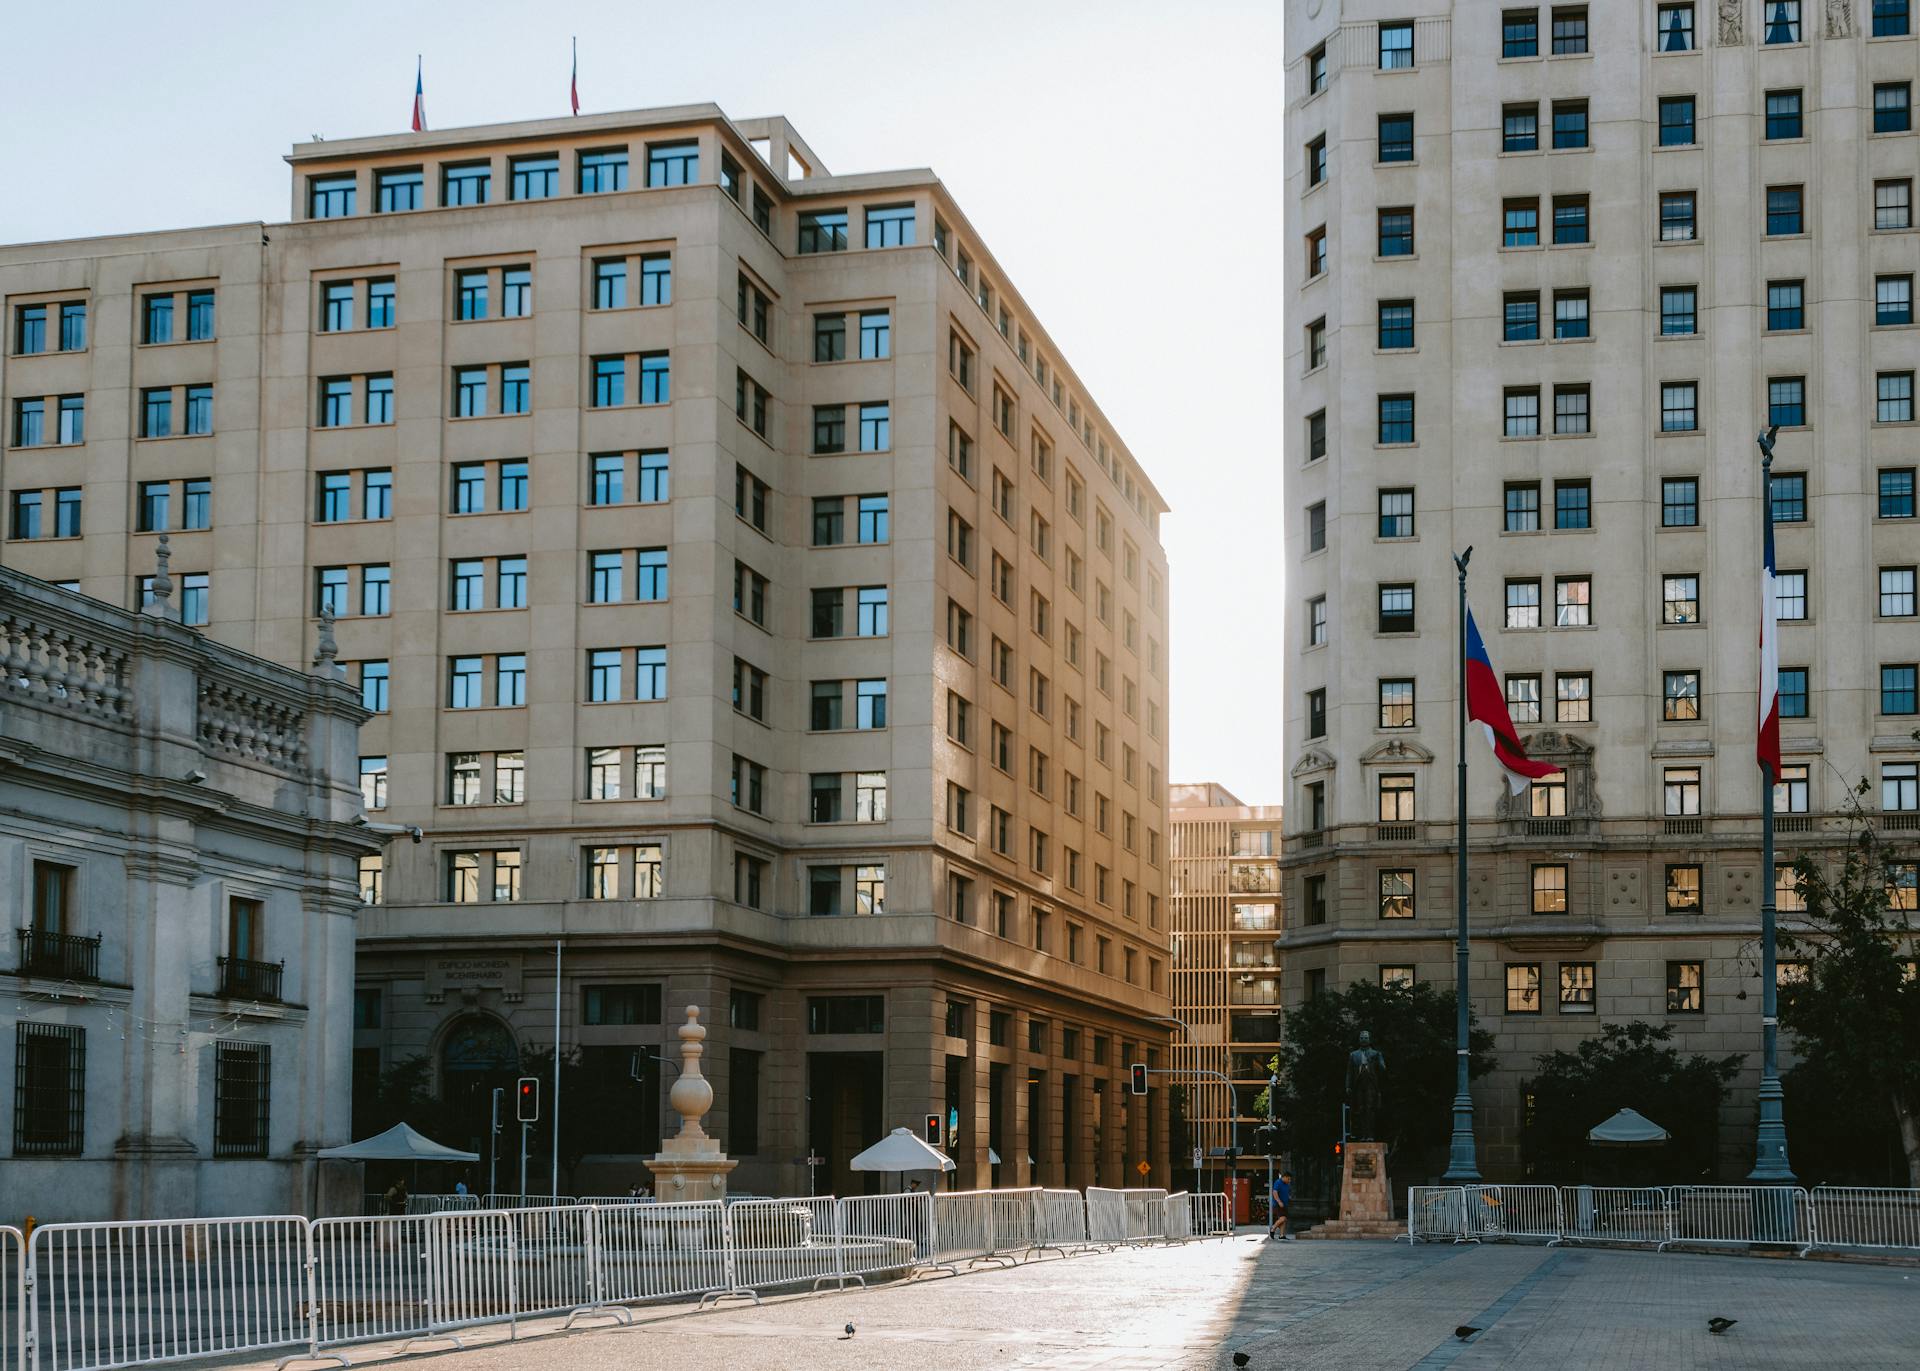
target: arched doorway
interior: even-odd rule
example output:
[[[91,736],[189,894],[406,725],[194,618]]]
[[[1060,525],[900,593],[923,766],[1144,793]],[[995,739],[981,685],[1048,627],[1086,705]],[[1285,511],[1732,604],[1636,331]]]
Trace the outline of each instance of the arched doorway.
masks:
[[[484,1189],[492,1172],[494,1139],[491,1135],[493,1089],[502,1088],[500,1149],[502,1165],[509,1168],[499,1179],[510,1189],[517,1185],[517,1177],[509,1178],[510,1167],[517,1164],[517,1144],[513,1135],[514,1087],[519,1068],[519,1049],[507,1025],[487,1014],[469,1013],[454,1021],[445,1032],[440,1050],[441,1098],[446,1107],[445,1116],[459,1134],[443,1141],[482,1154],[475,1189]]]

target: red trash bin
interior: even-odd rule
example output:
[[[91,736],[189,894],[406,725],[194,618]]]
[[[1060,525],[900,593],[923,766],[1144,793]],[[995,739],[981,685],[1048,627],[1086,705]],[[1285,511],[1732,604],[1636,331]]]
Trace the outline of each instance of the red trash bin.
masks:
[[[1235,1224],[1246,1224],[1251,1222],[1251,1179],[1245,1176],[1234,1176],[1229,1179],[1226,1191],[1231,1222]]]

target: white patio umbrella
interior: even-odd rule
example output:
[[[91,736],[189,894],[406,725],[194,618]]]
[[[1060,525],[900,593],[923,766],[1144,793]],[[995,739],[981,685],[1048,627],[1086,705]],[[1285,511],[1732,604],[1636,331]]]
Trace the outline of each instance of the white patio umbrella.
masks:
[[[848,1165],[852,1170],[883,1172],[945,1172],[957,1169],[954,1161],[944,1153],[926,1143],[908,1128],[899,1126],[877,1143],[855,1156]]]
[[[1670,1136],[1667,1130],[1630,1108],[1623,1108],[1610,1118],[1595,1126],[1587,1135],[1590,1142],[1605,1146],[1634,1147],[1656,1146],[1668,1141]]]
[[[479,1154],[442,1145],[426,1137],[402,1122],[380,1134],[352,1143],[320,1150],[316,1155],[321,1158],[346,1160],[453,1161],[477,1162]]]

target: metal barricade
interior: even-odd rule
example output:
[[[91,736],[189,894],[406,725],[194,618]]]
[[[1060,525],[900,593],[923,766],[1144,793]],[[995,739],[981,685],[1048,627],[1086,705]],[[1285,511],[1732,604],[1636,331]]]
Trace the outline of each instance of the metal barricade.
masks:
[[[1464,1187],[1467,1236],[1488,1240],[1545,1239],[1551,1244],[1562,1241],[1559,1188],[1549,1185],[1477,1185]]]
[[[1424,1241],[1464,1241],[1467,1237],[1466,1194],[1462,1187],[1411,1186],[1408,1191],[1406,1236],[1411,1244]]]
[[[1582,1185],[1562,1188],[1562,1235],[1567,1241],[1628,1244],[1663,1244],[1671,1237],[1671,1211],[1667,1189],[1656,1187],[1599,1187]]]
[[[1163,1231],[1168,1242],[1190,1240],[1193,1236],[1193,1218],[1190,1201],[1194,1197],[1188,1192],[1183,1191],[1169,1194],[1164,1202],[1165,1212]]]
[[[37,1227],[28,1242],[26,1276],[31,1299],[29,1325],[35,1338],[30,1361],[37,1371],[83,1371],[301,1345],[309,1339],[304,1313],[307,1220],[296,1215],[224,1219],[54,1224]]]
[[[725,1248],[728,1266],[726,1285],[731,1294],[747,1295],[759,1290],[808,1283],[817,1289],[825,1280],[843,1284],[847,1273],[842,1264],[840,1209],[835,1199],[829,1196],[786,1200],[744,1200],[725,1206]]]
[[[609,1207],[647,1203],[653,1202],[651,1191],[643,1189],[638,1194],[630,1193],[620,1195],[598,1196],[580,1196],[573,1202],[582,1205]]]
[[[1669,1188],[1669,1230],[1665,1245],[1791,1245],[1806,1250],[1811,1246],[1810,1212],[1806,1190],[1790,1186],[1684,1186]]]
[[[581,1202],[578,1197],[564,1195],[488,1193],[481,1197],[477,1208],[484,1210],[506,1210],[511,1209],[564,1207],[577,1205]]]
[[[599,1209],[597,1216],[600,1299],[612,1305],[672,1298],[706,1297],[729,1289],[728,1263],[727,1208],[718,1200],[617,1205]]]
[[[597,1275],[594,1218],[598,1211],[589,1206],[515,1209],[502,1215],[511,1229],[515,1279],[515,1315],[521,1317],[563,1313],[573,1316],[601,1304]]]
[[[838,1200],[838,1228],[843,1256],[841,1275],[851,1280],[906,1271],[917,1265],[946,1266],[933,1256],[934,1216],[931,1193],[912,1192],[900,1194],[859,1196]]]
[[[407,1216],[421,1216],[443,1212],[477,1210],[482,1207],[480,1196],[469,1194],[408,1194],[406,1212]]]
[[[1089,1207],[1086,1199],[1077,1191],[1042,1189],[1036,1200],[1036,1251],[1051,1250],[1065,1254],[1071,1249],[1085,1249],[1089,1242]]]
[[[308,1324],[310,1360],[322,1359],[322,1349],[363,1341],[426,1337],[432,1321],[427,1252],[428,1217],[420,1215],[316,1220],[309,1225]]]
[[[27,1311],[28,1291],[25,1280],[25,1241],[20,1229],[0,1224],[0,1369],[17,1367],[24,1371],[27,1364]]]
[[[994,1256],[994,1202],[991,1191],[939,1192],[933,1196],[933,1214],[935,1237],[935,1256],[942,1261],[983,1261]]]
[[[991,1214],[991,1253],[998,1257],[1012,1257],[1026,1254],[1035,1248],[1039,1223],[1037,1208],[1040,1192],[1036,1187],[1014,1190],[988,1191]]]
[[[429,1335],[460,1342],[453,1334],[461,1328],[496,1322],[516,1323],[518,1307],[516,1284],[518,1267],[515,1250],[515,1229],[509,1212],[483,1210],[440,1214],[426,1217],[430,1312]]]
[[[1227,1195],[1219,1192],[1191,1194],[1190,1201],[1192,1230],[1195,1237],[1231,1237],[1234,1230],[1228,1215]]]
[[[1167,1192],[1162,1189],[1129,1189],[1122,1192],[1126,1229],[1125,1241],[1132,1243],[1160,1240],[1165,1238],[1166,1205]]]
[[[1085,1192],[1086,1216],[1086,1240],[1094,1244],[1113,1245],[1126,1242],[1128,1230],[1125,1191],[1088,1186]]]
[[[1819,1249],[1864,1249],[1920,1251],[1920,1190],[1882,1188],[1822,1186],[1810,1191],[1812,1246]]]

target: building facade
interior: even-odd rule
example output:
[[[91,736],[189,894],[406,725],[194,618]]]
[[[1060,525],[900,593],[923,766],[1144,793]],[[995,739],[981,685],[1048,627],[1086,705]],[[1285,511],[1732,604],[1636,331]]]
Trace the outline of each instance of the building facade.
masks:
[[[1473,547],[1468,594],[1521,736],[1564,777],[1512,799],[1482,744],[1469,746],[1474,1011],[1497,1038],[1500,1069],[1477,1087],[1482,1167],[1495,1178],[1522,1173],[1523,1082],[1539,1053],[1575,1045],[1602,1022],[1638,1018],[1671,1025],[1681,1051],[1748,1054],[1722,1120],[1722,1174],[1749,1168],[1761,1034],[1757,931],[1766,881],[1789,922],[1797,900],[1787,867],[1802,849],[1844,842],[1850,786],[1865,778],[1877,821],[1896,836],[1917,826],[1914,377],[1920,346],[1913,324],[1916,39],[1909,4],[1642,3],[1599,6],[1294,1],[1288,5],[1287,503],[1291,552],[1286,633],[1298,656],[1288,682],[1286,999],[1360,979],[1450,981],[1459,625],[1452,553]],[[1784,772],[1776,789],[1780,867],[1760,869],[1761,774],[1754,757],[1763,486],[1754,433],[1780,425],[1769,498],[1776,527]],[[1913,907],[1911,861],[1891,873],[1890,899]]]
[[[1226,1076],[1231,1088],[1204,1079],[1183,1083],[1191,1141],[1209,1156],[1236,1143],[1246,1153],[1256,1149],[1254,1131],[1267,1120],[1255,1102],[1265,1090],[1281,1033],[1280,936],[1285,925],[1281,907],[1282,809],[1278,806],[1248,806],[1218,783],[1174,784],[1170,798],[1172,975],[1173,1015],[1186,1026],[1173,1042],[1170,1055],[1174,1067]]]
[[[178,624],[176,580],[142,613],[129,612],[0,567],[0,884],[10,916],[0,997],[13,1089],[1,1093],[0,1214],[56,1221],[359,1210],[358,1167],[317,1161],[317,1150],[349,1141],[356,864],[382,841],[359,821],[356,734],[366,712],[330,659],[309,673],[252,657]]]
[[[310,655],[323,606],[337,614],[340,656],[371,710],[359,765],[368,812],[427,832],[364,871],[354,1057],[360,1081],[418,1055],[457,1110],[450,1141],[487,1145],[490,1094],[554,1041],[557,942],[562,1052],[580,1057],[588,1098],[560,1102],[573,1186],[624,1189],[658,1141],[667,1035],[687,1002],[704,1008],[718,1133],[741,1162],[735,1187],[781,1194],[814,1183],[857,1187],[844,1162],[890,1127],[949,1110],[963,1183],[1110,1180],[1166,1150],[1165,1124],[1119,1098],[1128,1055],[1165,1042],[1166,563],[1155,533],[1163,502],[937,178],[929,171],[833,176],[783,119],[736,121],[708,105],[296,146],[289,220],[0,250],[9,335],[5,372],[8,561],[127,604],[158,528],[171,528],[187,606],[213,636],[288,663]]]

